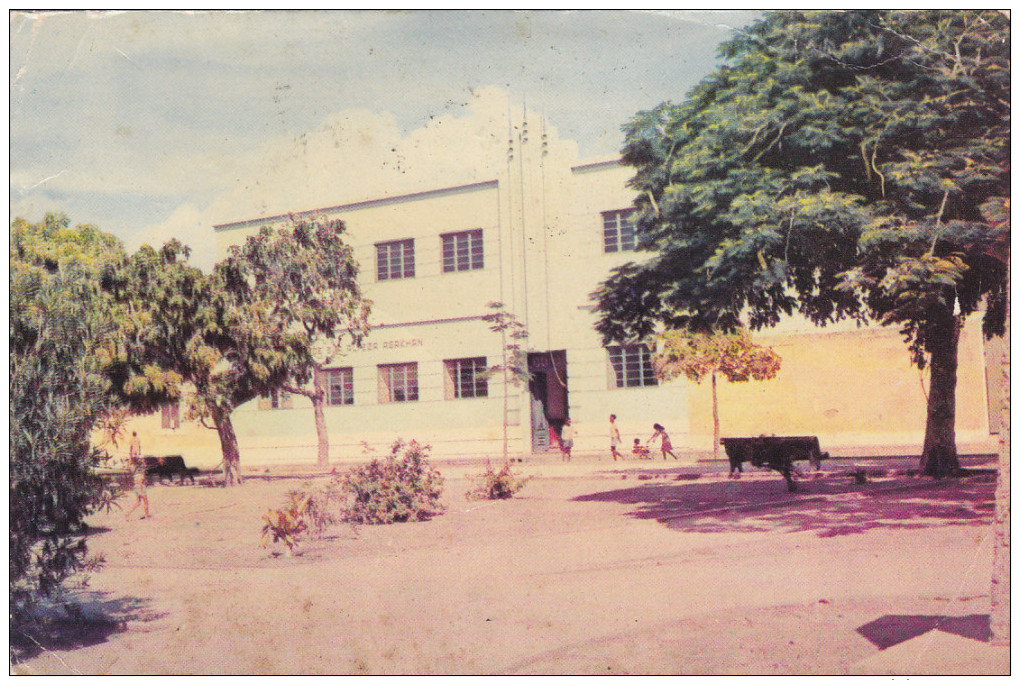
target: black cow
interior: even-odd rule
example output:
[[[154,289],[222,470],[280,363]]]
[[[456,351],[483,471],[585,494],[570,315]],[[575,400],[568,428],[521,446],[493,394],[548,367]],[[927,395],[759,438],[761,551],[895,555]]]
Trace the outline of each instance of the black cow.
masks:
[[[797,489],[793,478],[793,462],[799,460],[808,460],[815,469],[820,469],[820,460],[829,456],[821,451],[817,437],[809,436],[780,437],[774,436],[760,436],[747,438],[725,438],[719,439],[725,449],[730,465],[730,478],[738,478],[742,471],[742,462],[748,462],[757,467],[765,467],[779,472],[786,480],[789,492]]]

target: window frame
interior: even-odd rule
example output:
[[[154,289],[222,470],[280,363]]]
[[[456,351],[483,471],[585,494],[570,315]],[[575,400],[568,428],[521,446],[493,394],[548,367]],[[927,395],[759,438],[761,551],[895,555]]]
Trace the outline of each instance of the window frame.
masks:
[[[419,401],[418,368],[418,362],[402,362],[404,363],[377,364],[378,374],[379,403],[401,403],[415,401]],[[396,398],[398,387],[403,389],[402,398]]]
[[[609,370],[609,389],[622,389],[659,386],[658,380],[655,375],[651,352],[647,346],[640,343],[607,347],[607,355]]]
[[[281,389],[271,391],[269,397],[260,397],[258,402],[259,410],[287,410],[293,408],[293,396],[290,392]]]
[[[487,370],[487,357],[482,356],[444,360],[444,375],[446,383],[446,400],[462,399],[488,398],[488,379],[478,377]]]
[[[637,242],[637,233],[633,218],[636,211],[632,208],[604,211],[601,214],[603,222],[603,253],[616,253],[627,252],[636,250]],[[624,242],[624,234],[625,230],[629,231],[628,240]]]
[[[484,233],[482,229],[468,230],[441,234],[441,269],[444,274],[484,269]]]
[[[414,238],[393,240],[375,243],[376,255],[376,265],[377,281],[408,279],[415,278],[416,272]],[[394,261],[394,253],[399,254],[399,262]]]
[[[334,406],[338,407],[354,405],[353,372],[353,367],[332,367],[320,369],[320,379],[324,382],[325,400],[326,406]],[[334,386],[340,386],[340,401],[334,401]]]

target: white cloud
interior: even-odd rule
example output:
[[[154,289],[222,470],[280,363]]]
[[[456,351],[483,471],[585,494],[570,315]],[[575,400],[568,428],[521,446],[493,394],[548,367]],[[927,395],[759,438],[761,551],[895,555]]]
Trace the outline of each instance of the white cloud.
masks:
[[[125,245],[129,252],[134,252],[145,243],[156,248],[174,238],[192,248],[189,262],[207,272],[211,271],[215,261],[215,250],[211,230],[204,221],[202,212],[192,204],[188,203],[180,206],[164,221],[134,232],[128,237]]]
[[[200,207],[192,203],[179,207],[166,221],[146,227],[137,241],[157,245],[173,236],[193,247],[192,261],[206,268],[213,262],[214,241],[212,228],[215,224],[320,208],[361,200],[494,179],[506,158],[508,95],[502,88],[488,87],[476,91],[464,114],[437,117],[421,128],[403,135],[392,116],[355,108],[331,114],[317,127],[297,137],[275,139],[237,158],[223,157],[215,160],[215,173],[206,168],[196,169],[207,182],[215,178],[215,197]],[[551,150],[576,159],[576,143],[558,140],[554,129],[548,128]],[[529,111],[529,119],[538,120],[538,114]]]

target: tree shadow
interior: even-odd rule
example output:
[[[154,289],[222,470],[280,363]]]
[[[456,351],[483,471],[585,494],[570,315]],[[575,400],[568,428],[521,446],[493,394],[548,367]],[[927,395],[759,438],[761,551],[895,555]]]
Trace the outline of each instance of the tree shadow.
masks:
[[[987,642],[991,640],[990,617],[986,614],[975,614],[966,616],[946,617],[931,615],[886,615],[857,628],[857,632],[881,650],[883,650],[936,629],[941,631],[958,635],[981,642]]]
[[[137,597],[108,598],[108,593],[90,591],[79,594],[80,602],[70,598],[68,604],[52,604],[38,607],[37,620],[10,630],[10,657],[12,664],[28,661],[44,652],[68,651],[105,643],[113,635],[126,630],[128,621],[152,622],[165,617],[166,613],[154,612],[147,607],[147,601]]]
[[[687,484],[650,484],[574,497],[577,502],[613,502],[634,506],[628,514],[634,518],[656,520],[677,531],[701,533],[738,532],[783,532],[814,531],[820,538],[862,533],[875,528],[911,529],[929,526],[933,523],[959,525],[986,525],[994,515],[994,474],[938,481],[898,478],[856,485],[850,478],[807,475],[797,493],[787,492],[782,478],[747,479]]]

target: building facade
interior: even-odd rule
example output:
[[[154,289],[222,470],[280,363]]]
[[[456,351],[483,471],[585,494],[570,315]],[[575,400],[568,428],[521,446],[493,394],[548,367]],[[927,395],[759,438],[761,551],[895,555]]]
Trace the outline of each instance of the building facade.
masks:
[[[530,141],[524,124],[512,142],[504,167],[491,180],[329,207],[298,214],[344,220],[359,265],[362,293],[372,301],[371,330],[360,348],[350,349],[325,371],[331,461],[356,461],[385,452],[397,437],[430,444],[436,457],[472,457],[501,455],[532,456],[554,451],[565,418],[573,420],[576,453],[608,452],[608,415],[616,413],[627,451],[633,438],[648,439],[654,422],[663,423],[680,452],[699,456],[711,448],[711,397],[706,384],[656,382],[647,349],[639,345],[604,347],[594,328],[592,293],[613,268],[640,257],[629,215],[634,193],[625,186],[632,172],[614,159],[578,164],[550,150],[543,134]],[[784,361],[778,378],[769,382],[718,386],[723,436],[770,434],[815,434],[834,455],[919,448],[924,433],[926,376],[913,367],[897,329],[839,325],[820,329],[794,318],[756,337],[759,342],[773,346]],[[232,418],[245,465],[315,462],[316,440],[311,403],[303,397],[283,393],[239,407]],[[982,342],[977,319],[961,333],[958,399],[958,440],[962,450],[993,450],[997,421],[995,381],[986,379],[986,366],[993,366],[996,347]],[[216,434],[179,420],[170,408],[141,424],[153,449],[212,465],[220,459]],[[285,224],[284,216],[218,225],[214,228],[219,257],[265,225]],[[518,343],[533,377],[525,384],[512,382],[503,371],[506,345]],[[485,319],[496,302],[527,331],[519,340],[493,330]]]

